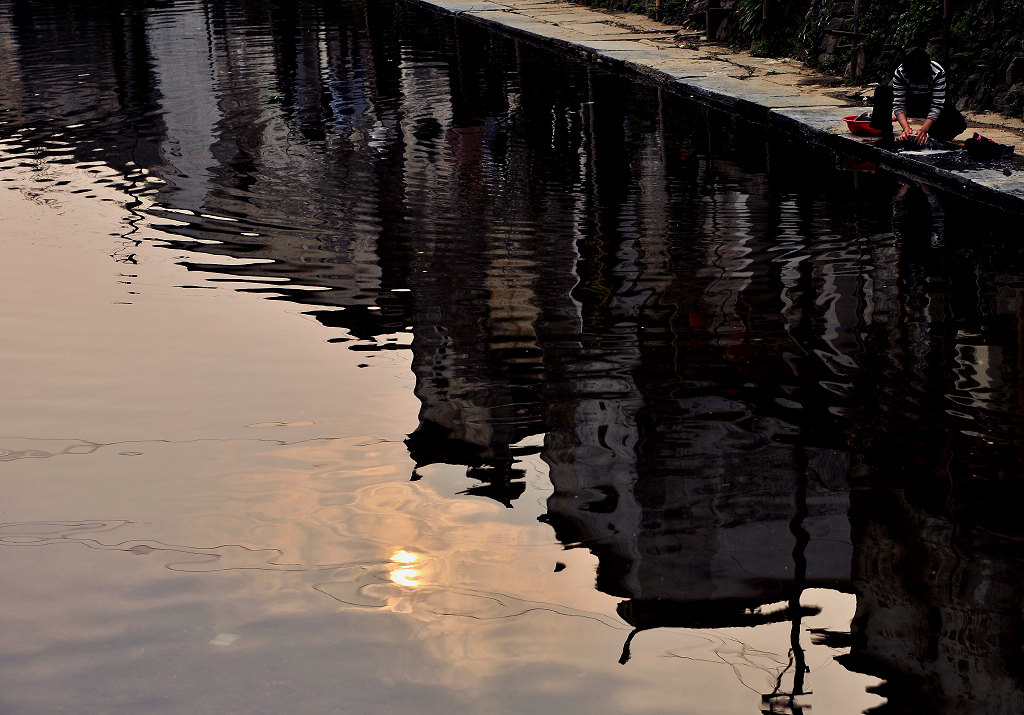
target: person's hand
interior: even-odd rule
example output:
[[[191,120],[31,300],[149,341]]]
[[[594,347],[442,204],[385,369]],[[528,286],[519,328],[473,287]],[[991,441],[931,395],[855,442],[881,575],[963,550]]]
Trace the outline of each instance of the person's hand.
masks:
[[[922,146],[928,141],[929,135],[928,131],[922,128],[917,134],[917,144]]]
[[[898,138],[899,141],[903,141],[909,139],[913,136],[913,130],[908,126],[903,129],[903,131]]]

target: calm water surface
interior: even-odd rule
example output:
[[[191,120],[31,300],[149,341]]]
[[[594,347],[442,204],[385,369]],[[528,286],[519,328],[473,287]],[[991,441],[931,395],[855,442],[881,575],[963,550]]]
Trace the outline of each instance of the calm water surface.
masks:
[[[1020,222],[843,162],[674,94],[399,1],[0,1],[0,395],[0,537],[4,607],[0,615],[0,710],[6,713],[552,712],[721,713],[1017,713],[1024,710],[1024,529],[1022,342],[1024,271]]]

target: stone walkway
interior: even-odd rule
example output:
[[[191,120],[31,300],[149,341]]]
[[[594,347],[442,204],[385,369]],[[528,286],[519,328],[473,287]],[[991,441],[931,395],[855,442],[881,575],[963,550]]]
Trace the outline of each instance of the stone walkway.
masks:
[[[1014,146],[1017,156],[1013,161],[990,165],[964,163],[955,169],[943,168],[935,154],[914,152],[893,153],[873,147],[873,140],[852,135],[841,118],[868,110],[872,88],[837,85],[837,79],[816,73],[795,60],[759,58],[705,41],[701,32],[663,24],[637,14],[593,10],[561,0],[411,0],[485,24],[646,76],[657,82],[672,84],[704,101],[787,131],[798,131],[811,140],[874,163],[893,172],[1018,212],[1024,212],[1024,122],[992,113],[965,113],[970,125],[961,140],[977,132],[997,142]]]

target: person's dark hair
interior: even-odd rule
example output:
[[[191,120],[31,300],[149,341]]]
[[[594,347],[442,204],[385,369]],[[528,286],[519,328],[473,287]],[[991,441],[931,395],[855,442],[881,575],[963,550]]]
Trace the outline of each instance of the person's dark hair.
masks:
[[[930,56],[926,50],[920,47],[915,46],[908,49],[905,54],[903,63],[904,71],[911,77],[922,80],[926,79],[930,77],[931,69],[931,60]]]

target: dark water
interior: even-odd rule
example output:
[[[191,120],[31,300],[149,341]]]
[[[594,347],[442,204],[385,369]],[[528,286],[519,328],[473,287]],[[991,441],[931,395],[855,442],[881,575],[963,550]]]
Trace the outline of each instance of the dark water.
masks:
[[[281,302],[315,324],[319,341],[356,358],[344,378],[355,384],[401,361],[418,404],[418,417],[390,459],[398,472],[379,483],[442,482],[438,515],[456,504],[495,503],[539,521],[551,544],[596,559],[596,589],[615,605],[607,617],[622,651],[581,654],[569,671],[594,675],[589,657],[636,677],[629,699],[612,704],[601,685],[566,704],[558,690],[577,685],[512,683],[506,700],[489,701],[486,689],[465,701],[470,711],[575,711],[802,712],[802,701],[828,712],[846,712],[844,700],[789,698],[816,690],[805,650],[826,647],[832,673],[869,675],[877,712],[1020,712],[1024,707],[1024,558],[1021,379],[1024,264],[1019,221],[883,174],[848,170],[839,159],[659,88],[400,2],[62,2],[0,1],[0,142],[6,173],[27,162],[114,170],[104,184],[125,195],[131,216],[116,260],[154,246],[189,273],[179,289],[218,287]],[[646,685],[637,653],[649,633],[752,632],[771,623],[783,629],[777,676],[736,706],[714,704],[720,684],[694,683],[684,656]],[[64,678],[67,710],[113,707],[85,684],[96,672]],[[856,612],[845,625],[813,627],[827,593],[855,597]],[[55,704],[4,677],[10,712],[37,712]],[[301,351],[289,361],[256,365],[267,385],[305,370]],[[318,682],[286,700],[299,711],[330,711]],[[530,513],[530,468],[550,479],[539,515]],[[382,695],[350,711],[416,709]],[[4,424],[10,438],[54,437],[52,431]],[[415,681],[431,691],[467,687],[419,673]],[[19,652],[4,669],[31,667],[49,656]],[[450,702],[436,693],[415,707],[438,712]],[[239,370],[257,357],[240,352],[226,368]],[[388,658],[339,650],[334,659]],[[207,699],[174,704],[203,712]],[[338,402],[374,398],[373,387]]]

